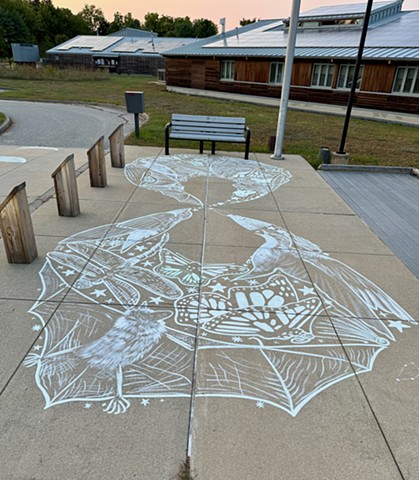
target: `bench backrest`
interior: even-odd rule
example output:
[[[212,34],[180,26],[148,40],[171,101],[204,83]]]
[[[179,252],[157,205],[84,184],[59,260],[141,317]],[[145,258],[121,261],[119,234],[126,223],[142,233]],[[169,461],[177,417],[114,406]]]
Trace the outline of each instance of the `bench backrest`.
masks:
[[[230,136],[235,135],[242,137],[245,127],[245,118],[239,117],[206,116],[205,116],[174,114],[172,116],[172,133],[202,133],[220,135],[226,134]]]

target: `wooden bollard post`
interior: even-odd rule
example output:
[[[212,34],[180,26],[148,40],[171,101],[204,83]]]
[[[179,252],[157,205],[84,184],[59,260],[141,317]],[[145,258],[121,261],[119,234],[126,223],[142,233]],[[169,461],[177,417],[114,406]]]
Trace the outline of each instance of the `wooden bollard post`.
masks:
[[[123,124],[120,124],[111,134],[109,137],[111,162],[112,167],[117,168],[124,168],[125,164],[124,139],[123,128]]]
[[[9,263],[26,264],[30,264],[37,256],[37,251],[33,227],[25,188],[27,184],[24,182],[14,188],[0,205],[0,225],[7,257]]]
[[[57,202],[58,212],[60,216],[73,217],[77,216],[80,212],[78,193],[75,167],[74,160],[74,155],[72,154],[67,157],[51,175],[54,181]]]
[[[105,160],[104,141],[103,135],[87,152],[88,158],[90,181],[91,187],[97,187],[102,188],[107,185],[106,168]]]

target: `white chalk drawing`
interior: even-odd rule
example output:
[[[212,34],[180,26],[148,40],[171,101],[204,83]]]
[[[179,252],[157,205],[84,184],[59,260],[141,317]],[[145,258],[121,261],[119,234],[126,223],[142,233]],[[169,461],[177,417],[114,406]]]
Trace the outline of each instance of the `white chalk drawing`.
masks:
[[[258,162],[249,160],[245,162],[241,159],[219,156],[198,155],[191,158],[191,155],[184,154],[167,157],[150,158],[138,159],[125,167],[126,176],[130,182],[145,189],[155,191],[183,203],[189,203],[202,207],[204,200],[185,191],[185,183],[192,179],[202,177],[229,181],[235,189],[229,199],[208,206],[219,206],[246,202],[260,198],[290,181],[292,175],[286,170],[268,165],[262,165]]]
[[[179,155],[154,159],[139,159],[126,167],[127,179],[140,187],[170,198],[187,206],[95,228],[74,235],[60,242],[50,254],[40,272],[42,292],[30,311],[34,321],[32,329],[41,335],[26,360],[26,365],[36,367],[36,381],[45,398],[46,407],[72,402],[81,402],[82,409],[91,410],[96,401],[107,414],[123,414],[135,398],[140,406],[148,406],[152,398],[201,396],[248,399],[254,401],[258,409],[274,406],[294,416],[320,392],[349,377],[371,371],[378,354],[396,340],[395,334],[416,324],[409,314],[376,285],[346,265],[323,252],[320,247],[276,225],[226,211],[226,205],[258,200],[292,179],[289,173],[277,167],[225,157]],[[202,209],[206,216],[221,217],[250,237],[259,235],[263,243],[239,264],[206,262],[205,234],[202,254],[197,258],[180,250],[173,240],[176,230],[185,228]],[[226,188],[226,200],[211,204],[205,191],[193,195],[187,191],[188,182],[199,177],[231,182],[233,190]],[[194,365],[199,372],[197,385],[192,382]],[[411,373],[402,371],[398,378],[403,379]]]
[[[396,379],[397,382],[406,381],[414,381],[418,379],[419,377],[419,369],[415,364],[414,362],[409,362],[408,364],[404,364],[400,371],[399,375]]]

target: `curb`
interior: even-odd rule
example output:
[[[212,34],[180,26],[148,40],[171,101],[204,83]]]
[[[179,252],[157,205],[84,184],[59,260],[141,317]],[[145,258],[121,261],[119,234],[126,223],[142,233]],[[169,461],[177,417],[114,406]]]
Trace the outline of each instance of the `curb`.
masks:
[[[381,173],[417,175],[414,168],[406,167],[379,166],[367,165],[356,165],[334,164],[321,164],[318,168],[318,170],[327,171],[341,171],[364,172]]]
[[[4,121],[0,126],[0,134],[7,130],[10,126],[12,123],[11,119],[7,116],[6,117]]]

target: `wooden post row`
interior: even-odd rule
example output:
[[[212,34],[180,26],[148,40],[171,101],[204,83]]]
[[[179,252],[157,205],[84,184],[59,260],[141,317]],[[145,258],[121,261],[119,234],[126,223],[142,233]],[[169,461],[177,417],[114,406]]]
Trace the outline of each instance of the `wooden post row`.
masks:
[[[104,141],[103,135],[87,152],[89,168],[90,180],[91,187],[97,187],[102,188],[107,185],[106,168],[105,160]]]
[[[78,193],[75,167],[74,160],[74,155],[72,154],[65,159],[55,171],[51,175],[54,181],[58,211],[60,216],[73,217],[77,216],[80,212]]]
[[[123,128],[123,124],[120,124],[111,134],[109,137],[110,147],[111,163],[112,167],[117,168],[124,168],[125,164],[124,139]]]
[[[32,262],[37,256],[37,250],[32,222],[25,188],[27,184],[24,182],[14,188],[0,205],[0,225],[7,257],[9,263],[28,264]]]

